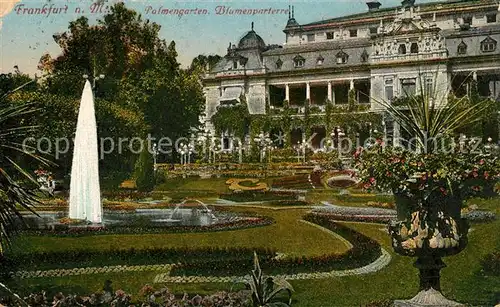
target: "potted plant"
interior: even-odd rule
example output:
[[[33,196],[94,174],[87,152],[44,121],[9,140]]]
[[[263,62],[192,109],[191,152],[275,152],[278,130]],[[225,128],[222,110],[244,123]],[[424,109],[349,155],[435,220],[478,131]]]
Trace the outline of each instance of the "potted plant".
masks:
[[[420,271],[420,293],[409,302],[413,303],[422,303],[432,295],[434,301],[446,305],[455,304],[442,296],[440,284],[440,271],[445,265],[441,258],[458,253],[464,249],[467,243],[468,224],[466,220],[461,218],[460,211],[466,199],[480,194],[488,190],[499,180],[500,170],[497,149],[489,144],[482,146],[479,139],[471,140],[456,135],[456,131],[480,120],[491,101],[471,101],[468,97],[449,99],[447,93],[440,99],[421,90],[421,94],[404,100],[397,106],[384,102],[379,102],[385,107],[388,114],[409,135],[414,137],[410,140],[404,140],[397,146],[386,146],[386,142],[380,139],[368,148],[359,150],[355,154],[359,175],[365,189],[394,193],[398,220],[389,224],[389,231],[392,238],[392,244],[396,252],[403,255],[417,257],[415,265]],[[404,302],[398,306],[406,306]]]

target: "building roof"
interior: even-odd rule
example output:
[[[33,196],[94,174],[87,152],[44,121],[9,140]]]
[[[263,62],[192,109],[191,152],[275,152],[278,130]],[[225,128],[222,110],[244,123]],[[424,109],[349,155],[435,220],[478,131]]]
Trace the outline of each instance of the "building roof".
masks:
[[[318,42],[313,44],[293,45],[290,45],[285,48],[281,48],[273,49],[267,51],[262,54],[265,56],[277,55],[284,54],[293,54],[307,52],[312,52],[326,50],[333,50],[345,48],[349,48],[364,47],[371,46],[371,42],[369,38],[357,38],[359,39],[339,40],[335,40],[322,42]]]
[[[432,12],[433,11],[463,9],[470,8],[474,8],[480,5],[498,5],[497,0],[449,0],[447,1],[442,1],[426,3],[416,3],[415,6],[420,8],[420,13]],[[390,17],[396,13],[396,9],[402,6],[397,7],[381,8],[380,9],[344,16],[319,21],[301,25],[302,28],[313,28],[325,26],[332,24],[358,20],[377,18]]]
[[[252,29],[243,36],[240,40],[238,44],[238,49],[262,49],[266,48],[266,45],[263,39],[254,31],[253,26],[253,21],[252,24]]]

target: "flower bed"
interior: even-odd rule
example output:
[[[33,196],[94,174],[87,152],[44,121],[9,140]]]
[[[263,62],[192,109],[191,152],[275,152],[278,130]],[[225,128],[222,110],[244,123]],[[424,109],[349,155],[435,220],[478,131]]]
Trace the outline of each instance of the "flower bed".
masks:
[[[313,271],[314,272],[352,269],[366,265],[377,259],[381,254],[381,247],[376,241],[348,227],[336,223],[328,216],[313,214],[309,214],[304,217],[304,220],[317,224],[340,235],[350,242],[354,246],[350,250],[343,254],[329,254],[313,257],[281,258],[264,258],[260,263],[262,269],[274,274],[293,274]],[[225,262],[213,261],[204,261],[202,259],[198,262],[182,262],[180,266],[176,266],[171,270],[171,275],[207,275],[214,276],[237,275],[245,275],[252,267],[251,263],[237,259]]]
[[[118,306],[122,307],[143,306],[155,306],[159,307],[176,306],[225,307],[229,306],[236,307],[252,307],[251,291],[243,290],[236,292],[228,292],[222,291],[212,294],[203,296],[185,294],[180,297],[169,291],[168,288],[156,289],[149,285],[145,285],[140,291],[141,298],[133,297],[122,290],[111,291],[111,281],[107,281],[104,286],[102,291],[87,295],[63,294],[52,290],[33,293],[24,296],[24,301],[30,306],[46,307],[51,306]],[[0,305],[5,306],[17,306],[19,302],[13,296],[8,297],[0,297]]]
[[[0,258],[0,267],[2,272],[8,272],[19,270],[37,268],[38,270],[45,269],[61,269],[78,267],[81,268],[98,266],[100,267],[114,265],[170,264],[182,262],[195,263],[202,261],[225,262],[237,261],[248,262],[252,259],[255,250],[262,259],[271,258],[275,257],[277,253],[273,250],[264,248],[217,248],[207,247],[203,248],[195,247],[186,247],[184,248],[160,248],[132,249],[93,250],[85,249],[53,252],[34,252],[23,254],[8,255],[4,258]]]
[[[229,185],[229,189],[235,191],[237,190],[242,191],[263,191],[268,190],[268,187],[266,183],[260,182],[259,183],[259,179],[249,178],[245,178],[241,179],[231,178],[226,181],[226,185],[227,183]]]
[[[370,201],[366,203],[366,206],[371,207],[378,208],[391,209],[395,209],[395,203],[389,202],[388,202]]]
[[[313,188],[313,187],[310,181],[309,174],[303,174],[299,175],[289,176],[277,179],[273,181],[272,186],[273,188],[286,189],[309,189]]]
[[[287,200],[293,200],[297,199],[297,194],[293,192],[281,191],[264,191],[260,192],[252,191],[242,191],[244,192],[222,194],[218,197],[228,200],[238,202],[247,202],[264,201]]]

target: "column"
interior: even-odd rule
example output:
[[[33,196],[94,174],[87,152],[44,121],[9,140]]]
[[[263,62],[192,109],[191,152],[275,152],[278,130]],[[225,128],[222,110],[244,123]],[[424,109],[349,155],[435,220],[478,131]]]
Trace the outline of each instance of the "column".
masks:
[[[477,81],[477,71],[473,71],[473,80],[476,81]]]
[[[333,101],[332,96],[332,82],[330,81],[328,81],[327,99],[331,101]]]
[[[308,82],[306,82],[306,99],[310,99],[310,83]]]
[[[336,101],[335,94],[335,90],[334,83],[331,82],[332,84],[331,83],[332,87],[332,91],[331,95],[332,94],[331,98],[332,102],[332,104],[335,104],[335,99]]]
[[[287,84],[289,83],[285,84],[285,100],[289,102],[290,102],[289,91],[289,84]]]
[[[354,90],[354,79],[351,79],[350,82],[350,90]]]

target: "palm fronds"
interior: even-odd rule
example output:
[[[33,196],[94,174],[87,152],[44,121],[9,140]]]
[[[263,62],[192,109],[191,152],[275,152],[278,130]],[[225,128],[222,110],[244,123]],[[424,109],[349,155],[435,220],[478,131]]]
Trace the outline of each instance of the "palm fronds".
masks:
[[[37,162],[43,165],[51,164],[48,160],[36,154],[34,148],[28,145],[24,141],[36,129],[36,125],[25,124],[27,118],[37,111],[33,103],[25,103],[15,104],[8,101],[9,96],[32,82],[30,81],[0,97],[0,255],[9,244],[11,235],[19,221],[22,221],[22,216],[20,210],[24,209],[36,214],[33,208],[38,203],[35,192],[39,185],[35,179],[16,161],[23,157],[28,157]]]
[[[382,100],[377,102],[382,105],[393,120],[397,123],[410,135],[416,139],[419,147],[427,151],[433,147],[428,146],[438,138],[444,136],[451,136],[458,130],[468,126],[482,119],[485,110],[491,106],[492,101],[488,99],[471,99],[471,97],[466,96],[459,98],[454,97],[449,89],[439,92],[437,86],[431,91],[423,87],[423,80],[420,80],[419,95],[407,95],[407,99],[397,106]]]

